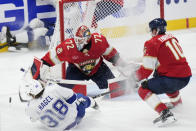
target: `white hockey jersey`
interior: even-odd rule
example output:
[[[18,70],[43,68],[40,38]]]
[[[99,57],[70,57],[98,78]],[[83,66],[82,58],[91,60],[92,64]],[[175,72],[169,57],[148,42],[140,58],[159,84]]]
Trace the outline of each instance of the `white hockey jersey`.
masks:
[[[77,101],[76,96],[71,89],[64,88],[56,84],[53,84],[46,87],[44,92],[42,96],[40,98],[31,100],[28,104],[28,107],[26,108],[26,112],[32,121],[38,120],[46,126],[53,130],[63,130],[68,126],[73,123],[76,119],[78,111],[77,112],[77,107],[76,103]]]

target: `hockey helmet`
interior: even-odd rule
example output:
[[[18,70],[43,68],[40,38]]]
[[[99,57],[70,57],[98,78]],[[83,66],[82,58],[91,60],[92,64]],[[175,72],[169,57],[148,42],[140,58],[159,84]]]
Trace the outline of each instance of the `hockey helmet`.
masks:
[[[88,43],[89,38],[90,40],[91,34],[90,30],[87,26],[83,25],[78,28],[77,29],[75,34],[75,38],[74,38],[77,45],[77,46],[81,46],[79,47],[81,48]]]
[[[151,32],[155,29],[157,29],[157,34],[164,34],[166,31],[167,22],[163,19],[161,18],[157,18],[153,19],[153,20],[149,22],[149,27]]]
[[[29,79],[28,83],[27,81],[25,87],[28,88],[27,94],[30,96],[34,97],[34,98],[40,93],[44,90],[44,89],[41,84],[38,80],[31,79],[30,81]]]

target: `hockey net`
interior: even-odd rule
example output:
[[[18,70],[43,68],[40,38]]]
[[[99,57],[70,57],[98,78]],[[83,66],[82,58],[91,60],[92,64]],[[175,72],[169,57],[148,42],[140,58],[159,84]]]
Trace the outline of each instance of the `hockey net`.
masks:
[[[67,38],[73,37],[76,29],[81,25],[87,25],[91,30],[91,32],[98,32],[104,34],[108,38],[117,38],[127,36],[131,34],[140,33],[144,33],[146,24],[155,16],[160,17],[160,8],[157,1],[151,2],[146,2],[146,0],[57,0],[57,6],[56,10],[57,14],[57,20],[53,38],[52,39],[50,48],[55,47],[62,41]]]

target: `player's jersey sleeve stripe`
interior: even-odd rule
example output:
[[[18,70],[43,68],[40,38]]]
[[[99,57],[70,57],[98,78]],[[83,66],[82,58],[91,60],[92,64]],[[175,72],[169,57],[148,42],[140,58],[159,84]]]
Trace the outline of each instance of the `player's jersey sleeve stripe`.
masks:
[[[144,56],[143,59],[143,65],[137,70],[136,75],[138,80],[141,80],[149,77],[150,75],[157,66],[159,62],[158,61],[156,57],[148,56]]]
[[[154,70],[155,69],[158,62],[156,57],[148,56],[144,56],[143,59],[143,67],[147,69]]]
[[[66,100],[67,103],[72,104],[76,99],[76,94],[74,94],[74,95],[70,97],[70,98]]]
[[[113,49],[113,47],[109,46],[103,54],[104,55],[106,56],[110,54],[110,53]]]
[[[57,64],[61,63],[61,62],[57,56],[56,51],[57,50],[53,49],[49,51],[51,61],[55,64]]]
[[[108,47],[104,53],[103,56],[106,60],[110,61],[113,57],[117,55],[118,53],[116,49],[112,47]],[[108,50],[108,48],[109,48],[109,49]]]

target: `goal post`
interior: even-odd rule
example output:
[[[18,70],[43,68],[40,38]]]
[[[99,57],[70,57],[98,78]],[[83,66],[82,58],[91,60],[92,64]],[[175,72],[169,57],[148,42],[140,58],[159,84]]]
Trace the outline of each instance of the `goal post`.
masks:
[[[160,0],[160,18],[164,18],[164,0]]]
[[[60,22],[60,38],[61,42],[65,40],[64,25],[64,14],[63,9],[64,11],[63,4],[65,3],[78,2],[87,1],[91,1],[89,0],[60,0],[59,3],[59,16],[60,20],[59,18]]]

